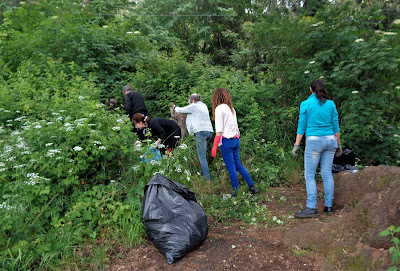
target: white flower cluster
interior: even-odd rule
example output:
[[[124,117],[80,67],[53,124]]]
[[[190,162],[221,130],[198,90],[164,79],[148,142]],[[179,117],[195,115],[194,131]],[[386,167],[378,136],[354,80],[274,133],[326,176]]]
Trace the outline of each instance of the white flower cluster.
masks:
[[[5,202],[4,202],[0,204],[0,208],[3,209],[9,210],[15,208],[15,207],[9,205]]]
[[[189,147],[185,144],[181,144],[180,146],[179,144],[179,148],[183,149],[187,149]]]
[[[57,154],[61,153],[62,149],[52,149],[48,150],[48,151],[45,156],[48,157],[52,157],[56,155]]]
[[[118,131],[120,130],[120,127],[118,126],[116,126],[111,128],[113,129],[111,130]]]
[[[84,149],[79,146],[76,146],[72,149],[75,151],[80,151]]]
[[[182,172],[182,165],[178,164],[175,164],[175,171],[178,172]]]
[[[44,180],[49,181],[50,179],[42,177],[40,177],[38,173],[29,173],[25,176],[30,180],[24,182],[25,184],[30,185],[34,185],[39,183],[39,180]]]

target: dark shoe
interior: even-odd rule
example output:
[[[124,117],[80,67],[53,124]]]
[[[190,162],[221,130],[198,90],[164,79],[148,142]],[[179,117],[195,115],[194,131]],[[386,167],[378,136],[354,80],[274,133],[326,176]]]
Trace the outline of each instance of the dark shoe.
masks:
[[[333,207],[326,207],[325,205],[324,209],[324,213],[328,215],[332,215],[334,211],[333,212]]]
[[[314,218],[319,216],[317,210],[318,209],[310,208],[307,207],[302,210],[298,212],[295,213],[295,217],[300,218]]]
[[[254,183],[253,185],[249,187],[250,192],[254,195],[255,194],[259,193],[259,190],[255,187]]]

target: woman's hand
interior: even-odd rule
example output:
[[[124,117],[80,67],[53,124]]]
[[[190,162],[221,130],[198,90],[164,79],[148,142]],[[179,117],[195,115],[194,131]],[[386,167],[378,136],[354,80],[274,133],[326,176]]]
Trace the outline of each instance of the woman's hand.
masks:
[[[336,150],[335,155],[336,157],[340,157],[342,154],[342,148],[340,143],[339,142],[338,147]]]
[[[221,133],[217,133],[214,139],[214,141],[212,151],[212,155],[215,159],[216,155],[218,146],[221,139]]]
[[[294,144],[294,147],[292,151],[292,154],[296,157],[299,155],[296,153],[299,148],[300,145],[298,144]]]

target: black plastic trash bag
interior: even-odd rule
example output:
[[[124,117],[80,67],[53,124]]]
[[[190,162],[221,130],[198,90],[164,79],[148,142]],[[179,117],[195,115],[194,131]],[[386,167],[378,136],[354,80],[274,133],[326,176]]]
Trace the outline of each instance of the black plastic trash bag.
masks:
[[[334,159],[333,164],[340,165],[344,166],[347,165],[355,166],[356,160],[356,156],[354,152],[353,148],[349,147],[348,148],[344,148],[342,151],[342,155],[340,157],[336,157],[335,155]]]
[[[333,173],[337,173],[341,171],[345,171],[349,172],[354,173],[358,171],[358,167],[355,167],[356,157],[353,148],[349,147],[350,148],[345,148],[342,150],[342,154],[340,157],[336,157],[335,155],[332,167],[332,171]]]
[[[337,173],[341,171],[345,171],[347,172],[354,173],[359,171],[357,167],[349,165],[349,164],[344,165],[346,166],[334,164],[332,166],[332,171],[333,173]]]
[[[186,187],[167,178],[161,174],[157,173],[144,188],[144,197],[142,203],[142,216],[147,235],[160,252],[165,256],[168,263],[173,263],[184,257],[190,252],[198,248],[204,241],[207,237],[208,231],[208,223],[207,218],[203,209],[197,202],[195,194]]]

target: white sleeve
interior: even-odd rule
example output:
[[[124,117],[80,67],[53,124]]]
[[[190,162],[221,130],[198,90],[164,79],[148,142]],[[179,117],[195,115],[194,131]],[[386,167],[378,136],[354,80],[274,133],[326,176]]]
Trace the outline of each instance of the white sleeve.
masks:
[[[224,124],[222,108],[219,106],[217,106],[215,110],[215,132],[218,133],[223,133],[224,129]]]
[[[189,114],[192,113],[194,108],[192,107],[195,105],[191,104],[185,107],[180,107],[176,106],[175,109],[176,112],[179,113]]]

